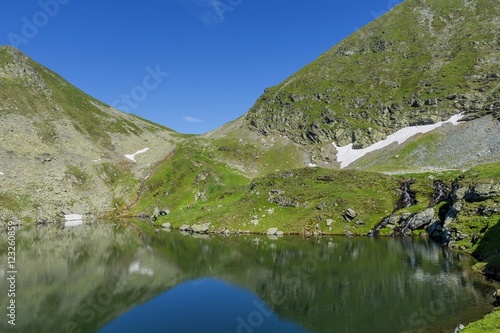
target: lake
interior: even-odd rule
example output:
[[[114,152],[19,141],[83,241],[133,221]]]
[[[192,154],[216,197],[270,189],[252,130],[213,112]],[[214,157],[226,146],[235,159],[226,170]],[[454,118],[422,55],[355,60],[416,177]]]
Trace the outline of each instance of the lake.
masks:
[[[492,308],[491,293],[495,287],[480,276],[467,270],[473,259],[421,238],[326,237],[305,239],[297,236],[277,239],[254,235],[195,237],[173,232],[145,235],[134,228],[125,228],[120,224],[95,223],[64,229],[51,226],[16,230],[16,326],[7,324],[7,255],[6,232],[2,231],[0,243],[0,304],[3,309],[0,332],[100,333],[121,332],[202,332],[233,333],[284,332],[452,332],[457,325],[479,319]]]

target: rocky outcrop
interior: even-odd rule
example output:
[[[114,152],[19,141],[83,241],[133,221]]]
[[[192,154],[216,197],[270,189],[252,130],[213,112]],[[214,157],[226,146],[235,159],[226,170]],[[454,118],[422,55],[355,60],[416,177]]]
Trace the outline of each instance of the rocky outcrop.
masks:
[[[480,183],[475,185],[467,190],[462,190],[461,195],[465,191],[463,198],[468,201],[473,202],[483,201],[500,195],[500,183]]]
[[[447,207],[443,214],[443,218],[432,223],[427,229],[429,236],[441,242],[453,247],[455,246],[456,242],[466,239],[471,246],[476,243],[482,238],[484,233],[488,228],[488,223],[483,227],[473,229],[473,234],[465,233],[460,230],[460,220],[463,216],[466,219],[471,216],[482,217],[489,217],[500,213],[500,209],[495,201],[500,195],[500,183],[494,182],[479,182],[469,186],[460,186],[457,182],[454,190],[449,197]],[[462,244],[459,248],[466,249]]]

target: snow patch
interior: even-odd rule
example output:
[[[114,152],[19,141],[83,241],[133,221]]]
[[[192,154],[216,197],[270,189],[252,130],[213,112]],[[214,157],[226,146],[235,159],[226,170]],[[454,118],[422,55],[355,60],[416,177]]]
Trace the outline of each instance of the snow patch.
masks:
[[[337,162],[341,163],[340,168],[344,168],[358,159],[369,153],[383,148],[395,142],[400,144],[417,134],[424,134],[442,126],[444,123],[450,123],[455,126],[459,124],[459,120],[465,116],[461,113],[453,116],[450,119],[433,124],[428,125],[412,126],[401,129],[390,135],[385,139],[363,149],[352,149],[353,143],[339,148],[334,142],[333,144],[337,150]]]
[[[137,273],[143,275],[150,276],[150,277],[154,275],[154,271],[152,268],[146,267],[141,267],[141,266],[140,262],[136,261],[134,261],[129,267],[129,274]]]
[[[65,227],[71,227],[78,226],[83,224],[83,216],[79,214],[69,214],[64,216],[65,220]]]
[[[5,174],[2,172],[0,172],[0,176],[3,176]]]
[[[133,154],[128,154],[124,155],[126,158],[134,162],[136,162],[135,157],[136,155],[141,154],[146,152],[151,148],[145,148],[141,150],[140,150]]]
[[[317,165],[312,163],[310,163],[309,162],[308,167],[317,167]]]

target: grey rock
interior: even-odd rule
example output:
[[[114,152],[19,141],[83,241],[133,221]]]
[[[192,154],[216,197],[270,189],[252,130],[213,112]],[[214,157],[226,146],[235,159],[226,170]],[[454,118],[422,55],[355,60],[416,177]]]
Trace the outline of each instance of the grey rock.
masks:
[[[434,214],[435,212],[433,208],[428,208],[428,209],[415,215],[414,216],[408,226],[411,230],[415,230],[420,229],[425,226],[433,222],[434,218]]]
[[[329,226],[331,226],[334,221],[331,219],[327,219],[326,221],[326,225]]]
[[[269,228],[267,231],[267,235],[276,235],[277,231],[278,233],[278,228]]]
[[[152,215],[152,219],[155,220],[160,216],[160,212],[158,207],[155,207]]]
[[[169,214],[170,214],[171,211],[168,209],[163,209],[159,211],[160,216],[165,216]]]
[[[200,192],[196,193],[195,197],[195,201],[201,200],[202,201],[206,201],[207,199],[205,192],[203,191],[204,192]]]
[[[456,218],[462,209],[463,205],[461,201],[456,201],[458,202],[455,202],[445,216],[444,225],[446,227]]]
[[[486,184],[478,184],[469,190],[465,195],[465,200],[475,202],[479,201],[483,201],[493,197],[500,196],[500,183],[492,183]]]
[[[461,200],[465,197],[465,195],[469,190],[469,188],[467,187],[461,187],[455,191],[451,194],[451,197],[454,202]]]
[[[163,223],[162,226],[162,228],[166,229],[170,229],[171,228],[171,224],[169,223]]]
[[[192,231],[191,227],[188,225],[183,225],[178,229],[182,232],[187,232]]]
[[[191,226],[191,228],[192,232],[200,234],[204,234],[208,233],[209,227],[210,227],[210,223],[202,223],[200,224],[195,224]]]
[[[350,221],[354,219],[357,215],[357,213],[351,208],[348,208],[344,214],[344,218],[348,221]]]

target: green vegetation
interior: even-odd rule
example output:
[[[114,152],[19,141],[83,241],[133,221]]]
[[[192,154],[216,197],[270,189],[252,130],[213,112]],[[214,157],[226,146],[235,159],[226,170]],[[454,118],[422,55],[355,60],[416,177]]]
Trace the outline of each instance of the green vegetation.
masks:
[[[251,181],[226,165],[215,160],[209,149],[195,140],[181,144],[171,156],[158,167],[156,172],[142,186],[140,199],[128,214],[143,212],[151,213],[154,207],[171,210],[169,215],[160,217],[155,223],[170,222],[173,227],[200,222],[211,222],[216,229],[247,230],[254,232],[264,232],[272,226],[287,232],[321,231],[331,233],[345,233],[347,229],[357,234],[367,233],[377,223],[392,210],[397,199],[394,192],[400,184],[392,177],[379,174],[353,171],[338,171],[315,168],[303,169],[295,169],[274,173],[264,177],[255,178]],[[358,215],[351,223],[346,222],[342,216],[348,208],[355,209]],[[333,220],[331,226],[327,227],[326,222],[329,218]]]
[[[23,210],[28,208],[32,208],[38,206],[33,203],[28,196],[11,194],[11,193],[0,192],[0,208],[9,209],[7,210],[14,211]]]
[[[495,13],[500,10],[498,1],[486,0],[475,1],[472,7],[457,1],[424,1],[408,0],[395,7],[390,13],[369,24],[347,38],[277,86],[267,89],[247,115],[245,119],[249,127],[262,133],[284,133],[294,141],[306,144],[335,141],[341,145],[354,142],[355,146],[364,146],[379,140],[380,135],[388,134],[409,124],[433,122],[447,118],[458,109],[466,110],[470,99],[492,102],[498,99],[498,95],[491,95],[491,89],[498,84],[498,79],[485,79],[488,74],[500,72],[498,61],[481,61],[490,58],[495,52],[492,41],[499,32]]]
[[[138,186],[139,186],[139,181],[135,178],[130,169],[130,164],[126,162],[115,164],[107,162],[108,163],[102,163],[96,166],[99,176],[112,191],[112,206],[111,204],[112,211],[109,215],[110,218],[115,217],[116,213],[121,211],[126,208],[128,203],[135,199]]]
[[[78,167],[73,165],[70,165],[66,167],[65,178],[75,186],[80,189],[85,189],[85,187],[90,179],[90,177],[85,171]]]
[[[482,319],[467,326],[466,329],[461,331],[463,333],[475,333],[496,332],[500,332],[500,308],[498,308],[491,313],[487,315]]]

